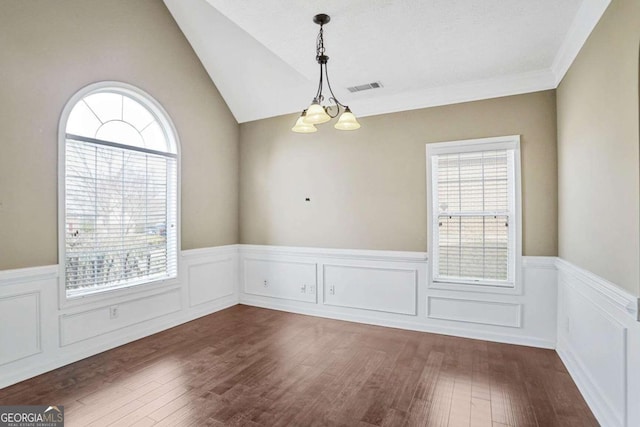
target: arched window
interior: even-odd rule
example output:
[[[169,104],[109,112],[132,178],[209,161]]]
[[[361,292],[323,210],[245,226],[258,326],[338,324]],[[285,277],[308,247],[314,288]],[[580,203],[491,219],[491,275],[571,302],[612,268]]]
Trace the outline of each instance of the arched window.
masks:
[[[84,88],[71,99],[62,115],[60,137],[60,165],[65,171],[60,176],[61,217],[60,232],[60,263],[64,265],[65,297],[70,298],[110,290],[177,278],[178,224],[178,142],[173,126],[161,106],[147,94],[132,86],[114,82],[103,82]]]

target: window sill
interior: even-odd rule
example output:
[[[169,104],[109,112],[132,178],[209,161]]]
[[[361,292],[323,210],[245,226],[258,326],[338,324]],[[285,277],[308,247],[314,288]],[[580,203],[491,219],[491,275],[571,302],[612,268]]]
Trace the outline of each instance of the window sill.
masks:
[[[428,289],[456,291],[474,293],[484,293],[516,295],[523,293],[521,287],[517,281],[515,283],[503,284],[486,283],[453,281],[437,280],[429,279]]]
[[[176,287],[180,285],[179,275],[178,277],[157,280],[141,284],[135,285],[124,286],[84,293],[79,295],[67,296],[64,283],[58,283],[61,290],[59,307],[61,310],[66,309],[72,309],[76,307],[82,307],[103,306],[106,304],[116,304],[130,299],[134,296],[137,297],[151,295],[165,290],[172,287]],[[64,282],[64,275],[60,275],[59,280]]]

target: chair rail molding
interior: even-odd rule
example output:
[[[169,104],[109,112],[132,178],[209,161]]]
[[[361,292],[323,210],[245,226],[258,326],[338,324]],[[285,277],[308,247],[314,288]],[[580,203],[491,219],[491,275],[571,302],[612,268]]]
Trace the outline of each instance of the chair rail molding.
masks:
[[[567,273],[580,281],[583,286],[587,286],[600,294],[606,301],[622,311],[625,312],[635,320],[640,322],[640,298],[633,295],[609,281],[591,272],[558,257],[556,261],[556,266],[559,272]]]

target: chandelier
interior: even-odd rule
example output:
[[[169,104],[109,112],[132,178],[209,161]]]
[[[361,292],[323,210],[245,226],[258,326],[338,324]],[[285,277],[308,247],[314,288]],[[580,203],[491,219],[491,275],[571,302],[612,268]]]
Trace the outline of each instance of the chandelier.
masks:
[[[307,109],[303,110],[291,131],[299,133],[312,133],[317,131],[316,124],[322,124],[338,116],[343,111],[334,127],[340,130],[355,130],[361,127],[355,116],[348,107],[340,102],[333,92],[330,83],[327,68],[327,63],[329,58],[325,53],[323,34],[323,26],[330,22],[330,16],[323,14],[316,14],[312,21],[320,26],[316,44],[316,60],[320,66],[320,74],[318,88],[311,104]],[[323,92],[325,80],[329,92],[327,101],[329,105],[323,106],[325,99]]]

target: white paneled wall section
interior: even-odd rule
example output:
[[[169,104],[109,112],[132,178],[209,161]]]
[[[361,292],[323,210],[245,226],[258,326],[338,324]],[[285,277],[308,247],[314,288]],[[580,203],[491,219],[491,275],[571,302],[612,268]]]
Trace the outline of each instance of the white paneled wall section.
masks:
[[[621,427],[640,426],[640,338],[640,324],[638,316],[638,299],[603,279],[563,260],[558,260],[558,330],[557,351],[599,422],[604,426]]]
[[[156,289],[65,308],[58,308],[58,266],[0,271],[0,388],[238,303],[311,315],[385,326],[556,349],[598,419],[603,426],[628,427],[640,425],[640,331],[638,316],[638,299],[610,283],[565,261],[552,257],[523,257],[522,282],[516,291],[507,293],[488,289],[461,290],[431,288],[427,282],[428,261],[426,253],[239,245],[182,251],[179,280],[175,284]]]
[[[180,263],[180,280],[168,286],[117,296],[108,297],[86,304],[75,304],[71,307],[60,309],[58,301],[58,266],[52,266],[0,271],[0,388],[115,347],[158,332],[238,303],[237,279],[238,265],[238,249],[236,245],[213,248],[182,251]]]
[[[493,293],[486,289],[481,292],[435,289],[427,287],[427,253],[407,252],[279,247],[242,245],[240,252],[241,271],[240,302],[245,304],[306,314],[385,326],[550,348],[555,348],[556,336],[556,281],[555,258],[538,257],[525,259],[522,285],[517,293],[506,294],[500,290]]]

